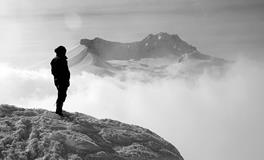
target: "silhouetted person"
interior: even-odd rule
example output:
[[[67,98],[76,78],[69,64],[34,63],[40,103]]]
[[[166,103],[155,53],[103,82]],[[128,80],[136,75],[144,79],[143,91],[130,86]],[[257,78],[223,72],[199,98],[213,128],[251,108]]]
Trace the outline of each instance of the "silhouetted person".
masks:
[[[67,59],[66,54],[66,48],[63,46],[59,46],[54,50],[56,53],[56,57],[52,59],[51,63],[51,71],[54,77],[54,82],[56,87],[58,91],[58,97],[56,103],[56,114],[63,116],[62,111],[63,104],[66,98],[67,94],[67,90],[70,85],[70,71],[69,71]]]

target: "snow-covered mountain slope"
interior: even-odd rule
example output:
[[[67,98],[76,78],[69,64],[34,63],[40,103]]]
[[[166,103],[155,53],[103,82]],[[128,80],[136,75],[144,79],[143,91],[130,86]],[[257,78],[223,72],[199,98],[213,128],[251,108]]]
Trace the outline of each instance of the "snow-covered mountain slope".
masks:
[[[17,160],[30,160],[34,159],[43,160],[61,160],[65,159],[72,160],[153,160],[183,160],[182,156],[174,146],[156,134],[147,129],[135,125],[131,125],[108,119],[99,119],[80,113],[71,113],[65,112],[66,117],[62,118],[54,113],[43,109],[29,109],[19,108],[8,105],[0,105],[0,159]]]
[[[97,55],[89,51],[86,47],[82,46],[79,46],[72,51],[70,51],[70,55],[69,60],[68,62],[69,66],[73,72],[74,73],[78,73],[81,71],[85,71],[97,74],[98,75],[111,75],[111,77],[114,73],[112,72],[113,68],[112,65],[102,59]]]
[[[214,57],[200,53],[196,48],[184,41],[177,35],[171,35],[167,33],[159,33],[155,35],[151,34],[142,40],[140,41],[128,43],[111,42],[100,38],[96,38],[91,40],[87,39],[82,39],[79,46],[70,53],[69,63],[73,70],[78,71],[86,71],[101,75],[121,75],[125,72],[130,71],[139,71],[152,76],[156,76],[160,77],[169,76],[194,75],[200,74],[206,71],[217,70],[222,73],[230,62],[223,59]]]
[[[186,53],[193,53],[198,52],[195,47],[192,46],[181,40],[179,36],[175,35],[170,35],[166,33],[160,33],[155,35],[151,34],[142,40],[140,41],[128,43],[111,42],[100,38],[96,38],[92,40],[86,39],[82,39],[80,43],[88,48],[105,60],[126,60],[133,59],[138,60],[144,58],[153,58],[166,57],[170,55],[179,56]]]

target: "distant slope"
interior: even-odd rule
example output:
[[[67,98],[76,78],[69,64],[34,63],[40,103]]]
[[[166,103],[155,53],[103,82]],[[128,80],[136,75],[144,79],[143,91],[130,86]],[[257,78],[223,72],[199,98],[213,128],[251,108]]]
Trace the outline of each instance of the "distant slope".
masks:
[[[164,57],[169,55],[180,56],[186,53],[199,53],[196,48],[183,41],[179,36],[175,35],[170,35],[166,33],[160,33],[155,35],[151,34],[142,40],[140,41],[128,43],[111,42],[100,38],[96,38],[92,40],[86,39],[82,39],[80,43],[90,49],[94,53],[98,55],[105,60],[125,60],[134,59],[138,60],[144,58],[153,58]]]
[[[170,76],[171,73],[168,73],[168,68],[171,69],[171,65],[182,68],[176,68],[180,73],[195,74],[200,74],[209,69],[210,70],[217,68],[222,71],[224,71],[226,66],[229,62],[223,59],[214,57],[200,53],[195,47],[182,40],[178,35],[170,35],[170,34],[161,32],[157,34],[151,34],[146,37],[143,40],[129,43],[124,43],[108,41],[100,38],[95,38],[91,40],[87,39],[82,39],[80,42],[80,46],[82,46],[82,50],[76,51],[74,55],[69,58],[69,65],[76,71],[86,71],[100,75],[111,75],[124,74],[120,71],[132,70],[145,72],[148,74],[160,77],[165,76]],[[179,66],[175,64],[182,63],[183,65]],[[162,65],[157,66],[157,62]],[[179,73],[173,72],[175,74]]]
[[[85,47],[83,48],[77,48],[76,51],[71,51],[71,53],[68,62],[69,67],[71,67],[71,70],[75,73],[81,71],[86,71],[99,75],[112,75],[115,74],[110,71],[110,70],[114,68],[107,62],[100,58],[99,57],[99,56],[93,53],[89,52],[89,50]]]
[[[0,105],[0,159],[17,160],[47,159],[48,160],[58,159],[63,160],[83,160],[87,159],[96,160],[183,160],[182,156],[174,146],[159,136],[147,129],[135,125],[131,125],[108,119],[97,119],[87,115],[79,113],[69,113],[65,112],[66,117],[62,118],[54,113],[41,109],[30,109],[18,108],[8,105]]]

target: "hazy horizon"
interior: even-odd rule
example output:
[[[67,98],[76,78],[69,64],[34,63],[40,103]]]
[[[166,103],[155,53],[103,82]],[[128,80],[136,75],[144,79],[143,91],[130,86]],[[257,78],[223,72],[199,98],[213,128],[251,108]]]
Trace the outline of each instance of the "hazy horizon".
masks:
[[[61,5],[61,0],[50,1],[28,0],[19,1],[11,0],[1,0],[0,5],[0,34],[1,52],[0,56],[1,62],[6,62],[22,67],[30,62],[33,63],[53,56],[53,49],[60,44],[70,48],[79,43],[80,38],[88,38],[101,37],[108,40],[124,42],[141,40],[151,33],[167,32],[171,34],[178,34],[182,39],[195,46],[203,53],[232,60],[242,56],[255,60],[260,61],[264,60],[263,51],[264,31],[263,33],[264,21],[263,13],[264,3],[260,0],[254,0],[250,1],[242,0],[225,0],[221,1],[203,0],[166,0],[162,1],[154,0],[146,0],[142,1],[134,0],[116,0],[106,1],[79,0],[77,1],[69,0]]]

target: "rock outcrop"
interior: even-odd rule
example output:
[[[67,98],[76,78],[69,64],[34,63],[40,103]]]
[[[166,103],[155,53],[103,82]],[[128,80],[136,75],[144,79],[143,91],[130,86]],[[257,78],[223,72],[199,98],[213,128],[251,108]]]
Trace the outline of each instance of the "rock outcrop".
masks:
[[[29,109],[19,108],[8,105],[0,105],[0,159],[13,160],[29,160],[33,159],[44,160],[58,160],[66,159],[73,160],[105,160],[183,160],[182,156],[174,146],[159,136],[147,129],[135,125],[131,125],[108,119],[99,119],[80,113],[72,113],[64,112],[65,116],[63,118],[49,111],[41,109]]]

